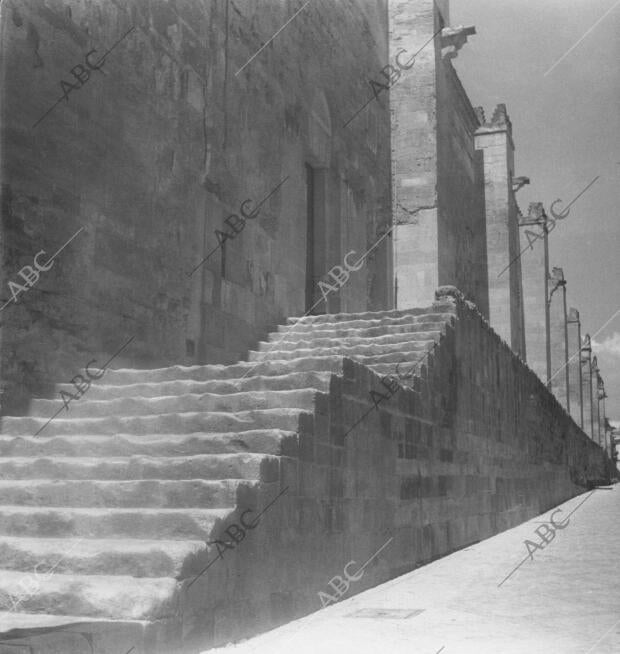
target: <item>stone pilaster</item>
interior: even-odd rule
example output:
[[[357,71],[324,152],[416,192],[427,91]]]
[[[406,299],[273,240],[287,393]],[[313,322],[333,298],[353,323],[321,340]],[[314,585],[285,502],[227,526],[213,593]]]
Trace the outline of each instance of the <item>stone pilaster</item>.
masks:
[[[594,404],[594,400],[592,380],[593,373],[592,364],[592,352],[590,336],[587,333],[584,338],[581,350],[582,382],[582,392],[584,411],[584,431],[594,440],[594,416],[593,412]]]
[[[408,308],[427,303],[433,296],[435,288],[441,285],[454,285],[476,304],[484,315],[488,315],[488,292],[484,227],[484,193],[481,157],[475,151],[474,134],[479,125],[477,117],[451,63],[458,50],[476,30],[472,27],[450,27],[446,2],[435,3],[431,0],[391,0],[389,4],[390,50],[390,66],[401,62],[406,66],[415,55],[415,63],[403,70],[390,89],[390,102],[392,122],[392,194],[395,292],[397,308]]]
[[[599,372],[597,379],[597,386],[598,412],[598,442],[601,447],[605,448],[606,428],[605,405],[605,399],[608,397],[605,391],[605,385],[603,379]]]
[[[519,256],[519,234],[518,209],[514,194],[522,184],[514,179],[514,143],[512,137],[512,126],[504,104],[498,104],[490,121],[485,121],[482,108],[476,109],[482,126],[476,131],[475,142],[476,148],[483,152],[485,195],[486,239],[489,286],[489,323],[522,359],[526,359],[525,337],[523,330],[521,262]],[[524,183],[528,183],[527,178],[519,178]]]
[[[562,405],[570,412],[569,383],[568,348],[566,293],[566,282],[562,268],[554,267],[549,279],[549,301],[550,339],[551,367],[550,389]]]
[[[546,232],[540,241],[532,243],[531,249],[526,249],[521,257],[526,351],[526,361],[544,383],[547,379],[547,320],[546,313],[548,250],[547,237]],[[519,221],[521,251],[528,246],[528,237],[525,231],[542,232],[546,221],[546,215],[542,203],[530,203],[528,210],[528,214]]]
[[[600,443],[600,423],[599,400],[599,390],[600,370],[598,366],[597,356],[592,356],[592,396],[593,400],[592,411],[593,421],[592,434],[592,438],[596,443]]]
[[[581,325],[579,311],[571,306],[567,320],[568,342],[569,368],[569,388],[570,410],[571,415],[580,427],[584,429],[583,383],[582,374],[581,351]]]
[[[439,285],[438,274],[437,190],[437,119],[436,68],[438,56],[434,37],[442,20],[431,1],[408,2],[403,0],[389,3],[390,39],[390,62],[399,50],[404,49],[408,58],[418,51],[413,69],[405,72],[390,91],[390,100],[392,120],[392,199],[394,230],[394,269],[396,292],[396,304],[398,308],[411,307],[432,300],[435,289]]]

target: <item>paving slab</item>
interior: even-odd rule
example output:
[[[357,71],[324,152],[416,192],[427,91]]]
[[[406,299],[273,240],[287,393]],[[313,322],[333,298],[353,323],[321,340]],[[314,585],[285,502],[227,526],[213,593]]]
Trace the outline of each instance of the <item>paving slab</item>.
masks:
[[[280,654],[360,654],[385,652],[400,654],[620,654],[620,575],[617,564],[620,559],[620,485],[589,491],[519,526],[429,564],[384,584],[322,609],[311,615],[246,641],[210,650],[208,654]],[[332,561],[326,566],[325,587],[329,581],[348,561]],[[389,546],[380,555],[389,558]]]

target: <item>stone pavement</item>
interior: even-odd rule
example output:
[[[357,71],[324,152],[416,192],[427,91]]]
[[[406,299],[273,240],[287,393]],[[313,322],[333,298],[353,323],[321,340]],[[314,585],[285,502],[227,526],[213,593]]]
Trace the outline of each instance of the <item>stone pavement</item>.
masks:
[[[242,643],[209,651],[230,654],[311,654],[377,654],[384,652],[399,654],[620,654],[620,575],[617,568],[620,557],[620,485],[587,492],[560,505],[561,512],[550,511],[523,524],[309,616]],[[331,578],[346,562],[326,562],[325,587]],[[550,541],[543,550],[529,544],[533,559],[529,557],[524,540],[537,544],[544,542],[535,532],[537,528]],[[556,525],[564,525],[552,539],[548,525],[552,514]],[[380,554],[389,558],[389,546]]]

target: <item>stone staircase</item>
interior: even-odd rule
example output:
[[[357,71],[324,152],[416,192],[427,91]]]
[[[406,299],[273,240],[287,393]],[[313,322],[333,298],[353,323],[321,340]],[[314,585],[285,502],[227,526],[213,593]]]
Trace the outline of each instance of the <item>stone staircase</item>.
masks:
[[[113,369],[34,436],[62,405],[61,400],[34,399],[28,417],[3,417],[0,441],[0,593],[0,638],[15,645],[28,643],[32,652],[84,652],[83,638],[89,635],[92,652],[124,652],[133,645],[135,654],[161,650],[147,649],[141,636],[146,625],[181,621],[187,583],[216,549],[207,543],[240,503],[240,498],[252,495],[263,506],[280,491],[279,458],[298,456],[298,424],[303,413],[313,415],[317,396],[329,394],[331,376],[341,374],[344,356],[356,360],[382,375],[394,372],[397,362],[414,363],[438,340],[447,321],[454,319],[452,304],[437,302],[430,308],[374,313],[326,315],[290,319],[249,354],[249,360],[232,365],[173,366],[154,370]],[[85,624],[79,646],[68,626]],[[53,632],[64,644],[46,647]],[[57,389],[75,393],[75,389],[62,384]],[[105,625],[110,638],[100,636]]]

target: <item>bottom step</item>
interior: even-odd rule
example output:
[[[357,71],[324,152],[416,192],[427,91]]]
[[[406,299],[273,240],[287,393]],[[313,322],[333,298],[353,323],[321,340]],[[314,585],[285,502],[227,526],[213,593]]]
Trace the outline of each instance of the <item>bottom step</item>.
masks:
[[[163,649],[159,652],[148,646],[146,630],[150,622],[127,620],[88,619],[78,616],[0,612],[0,654],[164,654]],[[175,654],[169,647],[168,654]]]

